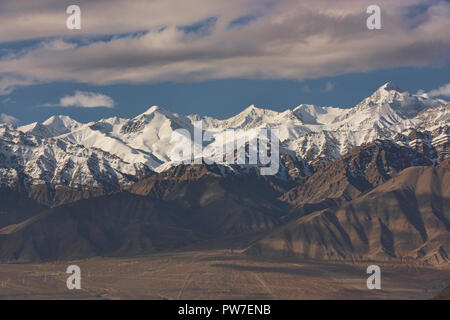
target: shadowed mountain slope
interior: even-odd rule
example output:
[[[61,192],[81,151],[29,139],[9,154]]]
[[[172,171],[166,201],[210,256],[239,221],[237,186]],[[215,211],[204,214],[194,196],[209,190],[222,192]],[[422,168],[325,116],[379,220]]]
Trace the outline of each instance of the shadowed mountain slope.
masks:
[[[95,256],[119,256],[141,254],[178,248],[203,241],[218,240],[237,236],[250,238],[279,224],[286,211],[282,210],[283,204],[276,199],[278,194],[260,175],[248,176],[234,176],[226,179],[204,166],[192,167],[181,166],[173,169],[173,174],[149,178],[136,184],[130,191],[141,195],[124,192],[80,201],[48,209],[23,222],[0,229],[0,261],[33,261],[84,258]]]
[[[47,208],[46,206],[38,203],[34,200],[29,198],[27,194],[25,193],[7,188],[0,188],[0,229],[8,225],[15,224],[23,221],[29,218],[43,210]]]
[[[215,241],[226,243],[231,239],[242,239],[239,245],[261,239],[248,249],[249,253],[267,255],[292,255],[321,259],[373,259],[416,258],[439,263],[448,259],[449,209],[448,160],[437,167],[414,167],[401,171],[403,168],[417,164],[433,164],[426,156],[409,148],[399,146],[392,142],[378,141],[356,149],[333,164],[305,179],[296,189],[301,190],[299,201],[281,201],[283,195],[297,182],[261,176],[256,171],[228,174],[226,168],[216,165],[181,165],[143,179],[124,191],[50,208],[34,208],[41,210],[4,223],[0,232],[0,261],[34,261],[85,258],[95,256],[117,256],[141,254],[184,247],[201,242],[206,245]]]
[[[434,264],[448,262],[450,251],[450,171],[447,160],[438,167],[413,167],[405,169],[397,176],[357,199],[345,204],[338,208],[331,208],[315,212],[292,221],[270,233],[267,237],[255,243],[246,250],[248,254],[268,256],[298,256],[304,258],[335,260],[366,260],[415,259]]]
[[[178,247],[198,239],[199,235],[196,230],[200,229],[196,220],[184,210],[173,204],[126,193],[117,194],[93,199],[82,200],[72,204],[49,209],[17,225],[11,225],[0,230],[0,261],[33,261],[84,258],[95,256],[114,255],[128,255],[139,254]]]
[[[428,155],[416,151],[408,147],[402,146],[390,141],[377,140],[377,141],[354,148],[352,151],[331,163],[323,169],[316,172],[307,179],[305,183],[299,185],[283,195],[280,199],[296,206],[307,204],[319,203],[330,199],[340,201],[344,200],[348,201],[353,199],[390,179],[403,169],[415,165],[428,166],[433,164]]]
[[[218,165],[194,165],[190,166],[180,165],[160,174],[142,180],[131,187],[130,192],[156,199],[175,202],[182,207],[195,213],[198,218],[209,230],[213,230],[216,236],[230,236],[250,232],[257,232],[270,229],[279,224],[281,217],[286,214],[287,206],[276,198],[285,190],[282,186],[272,184],[271,179],[260,176],[256,172],[242,175],[231,175],[224,178]]]

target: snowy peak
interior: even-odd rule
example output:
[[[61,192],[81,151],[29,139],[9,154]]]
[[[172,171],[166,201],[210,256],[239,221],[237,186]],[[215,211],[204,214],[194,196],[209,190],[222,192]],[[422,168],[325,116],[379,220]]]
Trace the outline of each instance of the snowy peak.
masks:
[[[296,116],[303,124],[320,125],[328,124],[332,123],[335,118],[342,114],[346,112],[345,109],[329,107],[325,107],[317,106],[309,104],[302,104],[293,109],[293,112]]]
[[[68,116],[62,115],[56,115],[58,116],[53,116],[51,117],[47,120],[43,122],[43,125],[57,133],[58,133],[58,135],[70,132],[71,131],[78,128],[81,124]]]
[[[445,101],[440,99],[434,99],[430,98],[426,95],[419,95],[411,94],[405,91],[403,92],[398,86],[391,82],[387,82],[379,88],[369,97],[363,100],[359,105],[369,105],[374,106],[382,104],[388,104],[395,109],[404,109],[402,110],[411,109],[415,109],[416,112],[421,111],[416,107],[423,108],[430,107],[434,107],[445,103]]]
[[[243,115],[260,115],[264,113],[265,111],[264,109],[258,108],[253,104],[243,110],[240,114]]]
[[[259,108],[252,104],[245,109],[237,115],[228,119],[228,120],[245,118],[252,117],[250,118],[255,118],[262,117],[266,115],[274,115],[279,114],[275,111]]]
[[[143,113],[142,113],[143,115],[147,114],[151,114],[162,109],[163,108],[158,107],[160,106],[153,105],[155,106],[152,106]]]
[[[29,125],[21,127],[22,131],[39,137],[44,137],[49,138],[55,135],[54,134],[54,133],[47,128],[48,127],[38,122],[36,122]]]
[[[259,108],[252,104],[237,115],[221,122],[224,129],[228,128],[251,129],[259,127],[265,124],[270,124],[280,113],[272,110]]]
[[[173,118],[175,116],[169,112],[158,106],[152,106],[147,110],[143,113],[133,118],[128,120],[121,126],[120,133],[125,134],[135,134],[142,133],[145,128],[149,125],[152,125],[152,123],[157,126],[168,120]]]
[[[436,107],[445,103],[445,101],[438,99],[432,99],[425,95],[414,95],[407,92],[401,92],[398,86],[391,82],[387,82],[379,88],[370,96],[366,98],[353,108],[354,113],[359,113],[364,118],[371,117],[375,117],[379,119],[392,119],[393,121],[388,121],[388,126],[404,119],[410,119],[414,117],[421,111],[431,107]]]
[[[60,115],[56,115],[51,117],[42,123],[37,122],[24,126],[19,127],[19,130],[36,136],[48,138],[55,137],[64,134],[68,133],[80,127],[82,125],[68,116]]]
[[[374,107],[385,104],[394,104],[398,105],[407,104],[414,101],[407,101],[412,96],[407,92],[401,92],[397,86],[391,82],[387,82],[376,90],[372,95],[362,101],[357,107],[363,108],[370,107]]]
[[[151,119],[155,117],[164,117],[168,119],[176,119],[185,118],[184,116],[180,116],[179,114],[171,112],[159,106],[155,105],[149,108],[144,112],[135,117],[134,119],[138,119],[143,118]]]
[[[171,112],[159,106],[155,105],[146,110],[146,111],[134,118],[140,118],[146,116],[148,117],[149,116],[151,117],[155,115],[155,114],[164,115],[165,117],[172,118],[177,116],[177,114]]]
[[[53,126],[57,126],[57,125],[65,127],[65,128],[74,126],[79,125],[79,123],[70,117],[65,115],[54,115],[42,123],[45,125]]]
[[[382,85],[377,91],[394,91],[401,92],[401,89],[394,83],[389,81]]]

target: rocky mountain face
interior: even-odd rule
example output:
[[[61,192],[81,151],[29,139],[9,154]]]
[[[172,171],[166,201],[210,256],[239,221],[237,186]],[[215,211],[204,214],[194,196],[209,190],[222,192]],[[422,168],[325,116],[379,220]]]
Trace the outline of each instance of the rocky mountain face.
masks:
[[[130,190],[96,198],[86,199],[44,210],[30,219],[0,229],[0,261],[19,261],[23,262],[83,258],[94,256],[110,256],[142,254],[182,247],[188,245],[213,241],[235,242],[237,238],[246,243],[256,236],[281,224],[282,218],[286,213],[284,205],[276,199],[281,193],[273,187],[258,174],[233,176],[225,180],[217,168],[202,165],[194,166],[181,166],[171,169],[174,172],[157,174],[134,184]]]
[[[169,250],[200,244],[207,247],[246,248],[248,254],[272,257],[297,257],[307,259],[348,260],[376,260],[417,261],[422,263],[439,264],[448,262],[450,227],[449,158],[437,165],[410,148],[399,146],[390,141],[378,141],[362,146],[301,181],[288,183],[284,180],[259,175],[257,171],[224,177],[218,165],[181,165],[140,180],[124,191],[49,208],[43,208],[32,216],[0,228],[0,262],[17,261],[25,262],[83,258],[95,256],[123,256]]]
[[[151,174],[151,170],[143,164],[132,164],[125,162],[117,156],[96,148],[89,148],[58,138],[47,138],[30,134],[26,134],[9,125],[0,125],[0,188],[6,188],[25,193],[31,198],[43,204],[50,205],[68,202],[92,196],[110,193],[121,189]]]
[[[199,244],[241,248],[247,248],[247,253],[265,256],[284,256],[332,260],[407,259],[436,264],[448,262],[449,209],[448,160],[450,138],[449,121],[450,105],[441,100],[403,92],[388,82],[352,109],[304,105],[282,112],[249,107],[236,116],[223,120],[195,115],[183,116],[155,107],[132,119],[111,118],[84,124],[65,116],[54,116],[46,121],[17,128],[10,125],[0,125],[0,261],[33,261],[141,254]],[[257,166],[230,164],[178,164],[173,160],[174,130],[183,129],[189,142],[196,134],[195,124],[202,120],[202,134],[209,133],[212,137],[204,146],[230,143],[218,138],[225,129],[235,129],[238,139],[254,135],[262,128],[278,128],[280,133],[280,166],[277,174],[264,176]],[[243,147],[248,157],[248,144]]]
[[[282,196],[283,200],[295,205],[301,205],[318,203],[322,201],[335,200],[339,202],[351,200],[385,182],[396,175],[404,169],[413,166],[431,166],[436,156],[435,151],[428,149],[418,151],[413,148],[387,140],[378,140],[355,148],[350,152],[322,169],[317,171],[306,179],[304,183],[300,183]]]
[[[360,197],[341,206],[320,210],[291,221],[273,231],[267,236],[251,245],[247,250],[248,254],[271,256],[296,256],[307,259],[346,260],[389,260],[420,261],[433,264],[448,263],[450,246],[450,169],[448,162],[436,167],[411,167],[404,170],[397,176]]]
[[[256,171],[248,174],[234,175],[223,178],[217,166],[198,165],[192,166],[181,165],[163,173],[141,180],[130,188],[130,192],[155,199],[174,202],[186,210],[195,213],[194,217],[207,229],[211,230],[215,236],[227,237],[269,230],[279,223],[286,212],[287,206],[277,199],[291,185],[282,183],[278,184],[271,180],[259,175]]]
[[[86,258],[96,256],[127,256],[177,248],[205,237],[199,230],[195,220],[191,219],[189,214],[174,204],[167,202],[159,201],[127,193],[120,193],[97,198],[84,199],[71,204],[48,209],[23,222],[3,228],[0,232],[0,256],[2,262],[17,261],[23,262]]]

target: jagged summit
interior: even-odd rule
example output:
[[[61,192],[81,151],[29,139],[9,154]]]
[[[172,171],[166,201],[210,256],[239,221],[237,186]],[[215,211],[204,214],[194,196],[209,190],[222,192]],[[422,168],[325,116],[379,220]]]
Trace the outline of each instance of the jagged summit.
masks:
[[[64,123],[64,124],[76,122],[76,121],[69,116],[65,115],[54,115],[50,117],[50,118],[43,122],[43,124],[47,125],[55,123]]]
[[[42,124],[46,126],[54,131],[59,134],[67,133],[79,127],[80,123],[68,116],[64,115],[57,115],[51,117],[42,123]]]
[[[257,107],[253,104],[249,105],[246,109],[245,108],[243,112],[254,112],[262,111],[266,110],[258,107]]]
[[[252,104],[246,108],[237,115],[233,117],[230,118],[233,118],[238,116],[257,115],[261,115],[268,112],[274,112],[274,111],[257,107],[253,104]]]
[[[171,112],[159,106],[155,105],[153,105],[144,112],[134,117],[134,119],[147,118],[149,119],[154,117],[156,115],[162,116],[173,120],[181,117],[176,113]],[[183,117],[185,116],[180,116]]]
[[[398,86],[392,82],[387,82],[381,86],[375,91],[367,98],[363,100],[373,104],[373,105],[387,103],[391,103],[397,101],[403,100],[407,97],[413,96],[407,92],[402,92]]]
[[[42,123],[38,122],[31,123],[31,124],[19,127],[19,130],[30,134],[42,137],[49,138],[54,137],[71,132],[76,129],[83,125],[70,117],[65,115],[54,115]]]
[[[390,81],[388,81],[380,87],[377,91],[381,89],[383,90],[390,91],[396,91],[401,92],[401,89],[394,83]]]
[[[153,105],[144,112],[141,114],[151,114],[157,111],[159,111],[163,110],[160,106],[154,105]]]

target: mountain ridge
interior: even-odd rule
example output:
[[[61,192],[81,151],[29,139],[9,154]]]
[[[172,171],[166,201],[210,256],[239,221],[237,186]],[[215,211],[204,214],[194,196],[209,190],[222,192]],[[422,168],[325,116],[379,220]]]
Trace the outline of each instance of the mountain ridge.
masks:
[[[306,259],[343,260],[392,260],[417,261],[435,265],[449,262],[450,218],[449,170],[448,161],[437,167],[410,167],[404,170],[400,174],[350,202],[340,206],[320,209],[310,214],[302,216],[274,230],[265,237],[256,241],[245,251],[249,254],[268,257],[293,256]]]
[[[172,249],[199,242],[230,241],[241,248],[253,242],[257,244],[248,250],[264,255],[269,252],[257,245],[271,242],[270,234],[282,228],[293,228],[291,235],[311,223],[318,233],[309,233],[305,228],[295,240],[307,251],[280,249],[279,243],[291,247],[292,243],[280,234],[274,252],[324,259],[389,258],[415,255],[418,260],[445,262],[448,248],[443,245],[447,238],[446,209],[441,204],[447,201],[441,191],[435,193],[429,198],[410,194],[420,185],[400,186],[400,191],[381,189],[392,181],[398,181],[408,168],[427,168],[417,173],[445,167],[450,153],[450,105],[442,100],[402,92],[391,83],[387,83],[353,108],[346,109],[302,104],[293,109],[280,112],[250,106],[235,116],[222,120],[196,115],[180,115],[155,106],[130,119],[114,117],[82,124],[66,116],[54,116],[43,122],[20,127],[4,124],[0,126],[0,261],[24,261],[80,258],[101,255],[139,254]],[[175,131],[181,129],[188,144],[198,131],[194,125],[202,119],[202,133],[212,134],[212,141],[202,141],[203,147],[222,147],[231,141],[218,139],[224,131],[233,129],[240,140],[247,136],[256,136],[262,128],[278,128],[280,135],[279,171],[271,176],[262,176],[259,165],[219,163],[207,164],[205,159],[196,164],[180,164],[172,158],[172,150],[179,143],[172,138]],[[365,233],[375,232],[374,240],[369,246],[345,218],[358,208],[358,223],[363,225],[364,208],[379,207],[369,214],[381,222]],[[392,204],[392,216],[399,221],[396,226],[377,216],[383,212],[383,201],[371,198],[374,190],[384,190],[380,197]],[[402,237],[402,230],[398,225],[413,226],[409,234],[416,247],[407,249],[394,249],[395,237]],[[431,189],[440,190],[447,187],[439,181],[448,174],[440,169],[439,173],[432,175]],[[422,225],[415,220],[423,216],[440,226],[432,242],[427,242],[433,228],[428,224]],[[246,144],[234,152],[243,151],[248,159],[250,145]],[[415,213],[413,218],[405,210],[412,202],[419,205],[410,207]],[[309,234],[315,243],[311,246],[305,236]],[[375,240],[378,233],[383,241]],[[10,201],[21,201],[17,206]],[[131,208],[137,212],[127,212]]]
[[[391,138],[396,134],[415,127],[424,127],[423,122],[434,113],[443,123],[448,122],[449,107],[444,100],[430,98],[424,95],[415,95],[400,91],[394,84],[388,82],[379,88],[371,95],[352,108],[323,107],[302,104],[294,108],[279,112],[268,109],[262,109],[251,105],[238,114],[227,119],[221,120],[206,116],[192,115],[185,116],[170,112],[154,105],[141,114],[131,119],[112,118],[81,124],[66,116],[53,117],[43,122],[19,127],[18,129],[26,133],[41,135],[47,137],[56,137],[89,147],[96,147],[116,155],[130,163],[143,163],[156,172],[164,169],[172,160],[171,151],[174,147],[171,136],[175,129],[185,129],[193,135],[193,127],[196,121],[203,121],[203,130],[215,130],[219,132],[228,129],[236,129],[245,132],[255,132],[261,128],[278,128],[280,132],[280,141],[283,148],[297,154],[309,163],[320,161],[333,161],[356,146],[373,141],[378,138]]]

